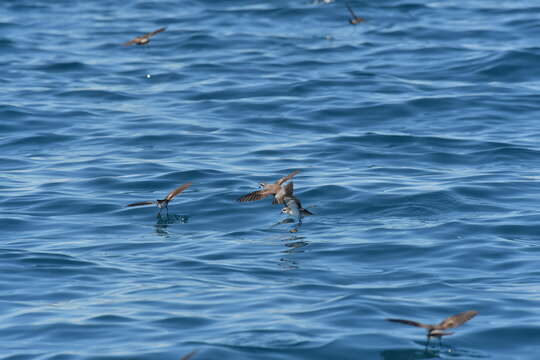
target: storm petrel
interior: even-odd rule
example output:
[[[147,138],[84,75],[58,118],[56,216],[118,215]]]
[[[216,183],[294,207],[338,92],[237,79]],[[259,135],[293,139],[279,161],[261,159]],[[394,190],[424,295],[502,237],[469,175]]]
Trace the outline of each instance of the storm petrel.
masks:
[[[160,200],[139,202],[126,205],[129,207],[146,205],[150,205],[154,204],[160,209],[160,213],[164,207],[167,211],[167,215],[168,213],[168,203],[177,195],[183,191],[187,188],[193,183],[189,182],[173,190],[169,193],[167,195],[164,199]]]
[[[297,170],[286,176],[279,179],[274,183],[270,184],[264,183],[260,183],[259,185],[262,189],[250,193],[241,197],[236,201],[244,202],[260,200],[268,196],[273,194],[274,198],[271,204],[283,204],[283,198],[285,194],[284,190],[281,185],[292,178],[301,171]]]
[[[353,25],[355,25],[359,23],[360,22],[364,21],[364,19],[359,17],[355,14],[348,1],[345,4],[352,17],[349,19],[349,23]]]
[[[301,219],[305,216],[313,215],[314,214],[302,207],[300,200],[293,195],[293,183],[292,181],[285,186],[284,187],[284,203],[286,206],[280,211],[283,213],[295,217],[299,218],[299,223],[301,223]]]
[[[442,336],[445,336],[455,334],[452,332],[446,332],[442,331],[445,330],[457,327],[463,324],[474,317],[478,312],[473,310],[469,310],[449,317],[445,319],[438,324],[434,325],[425,324],[409,320],[397,319],[385,319],[388,321],[400,323],[412,326],[421,327],[427,330],[428,345],[431,337],[438,337],[440,341]]]
[[[164,27],[151,32],[150,32],[141,36],[136,37],[133,39],[122,44],[125,46],[129,46],[133,44],[141,45],[145,45],[149,43],[150,41],[150,37],[151,37],[157,34],[166,30],[166,27]]]

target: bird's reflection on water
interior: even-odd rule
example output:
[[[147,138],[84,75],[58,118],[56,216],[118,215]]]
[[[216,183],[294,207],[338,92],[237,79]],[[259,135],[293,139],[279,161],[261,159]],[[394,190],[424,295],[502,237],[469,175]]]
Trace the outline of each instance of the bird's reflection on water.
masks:
[[[291,229],[290,228],[289,232],[294,233],[298,232],[299,228],[302,224],[299,220],[296,224],[294,218],[286,218],[278,222],[271,226],[272,227],[278,226],[284,224],[288,224],[292,223],[296,225]]]
[[[287,249],[280,251],[286,255],[280,258],[280,266],[288,270],[298,269],[299,265],[297,261],[291,258],[293,254],[298,253],[303,253],[306,249],[302,249],[308,245],[309,245],[309,242],[305,241],[305,237],[292,236],[283,240],[286,248]]]
[[[168,235],[168,232],[166,230],[169,225],[179,223],[187,223],[190,218],[188,215],[180,215],[174,214],[172,215],[168,214],[164,216],[159,212],[156,217],[157,219],[155,226],[156,233],[159,235]]]
[[[282,240],[286,249],[281,251],[283,253],[287,255],[280,258],[280,266],[288,270],[295,269],[299,268],[297,261],[291,259],[292,254],[298,253],[302,253],[306,250],[303,248],[310,244],[306,241],[304,236],[291,235],[291,236],[286,238]],[[285,224],[294,224],[293,228],[288,231],[291,233],[298,233],[299,229],[302,224],[301,221],[296,222],[294,218],[289,217],[282,220],[278,222],[270,227],[273,227]],[[295,219],[300,221],[300,218]]]
[[[421,359],[429,359],[440,358],[440,355],[438,351],[423,350],[409,349],[399,349],[401,350],[395,349],[397,350],[386,350],[381,352],[380,355],[382,360],[397,360],[408,359],[412,360]]]
[[[383,360],[394,360],[409,359],[413,360],[420,359],[428,359],[445,358],[448,356],[460,358],[460,357],[475,358],[485,357],[481,354],[470,350],[463,349],[459,349],[453,346],[445,345],[444,342],[440,343],[437,342],[432,344],[422,341],[413,341],[419,345],[425,345],[424,350],[416,349],[403,349],[385,350],[380,353],[380,358]]]
[[[300,237],[292,236],[291,238],[287,239],[285,243],[284,244],[287,248],[288,249],[282,251],[282,252],[287,253],[295,253],[304,252],[302,248],[310,244],[309,243],[309,242],[303,240],[304,238],[305,237]]]
[[[288,218],[284,219],[272,225],[271,227],[273,227],[284,224],[293,223],[294,223],[294,219],[292,218]]]

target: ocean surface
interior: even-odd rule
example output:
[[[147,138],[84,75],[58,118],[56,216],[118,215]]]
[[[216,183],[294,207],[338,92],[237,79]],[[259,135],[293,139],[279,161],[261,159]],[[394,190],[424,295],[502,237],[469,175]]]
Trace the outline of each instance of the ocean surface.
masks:
[[[279,0],[271,1],[233,0],[133,1],[3,0],[0,9],[0,359],[77,360],[179,359],[195,350],[192,360],[219,359],[249,360],[386,359],[540,359],[540,333],[540,2],[519,0],[434,1],[412,0],[350,1],[351,6],[365,21],[353,26],[344,1]],[[295,194],[313,214],[298,225],[268,199],[241,204],[235,199],[298,169],[300,173],[293,178]],[[433,324],[465,310],[478,310],[477,316],[455,330],[455,334],[426,346],[426,330],[384,320],[395,317]],[[176,197],[159,217],[157,206],[125,207],[130,203],[164,198],[169,191],[191,180],[192,186]],[[125,41],[166,26],[147,46],[121,46]]]

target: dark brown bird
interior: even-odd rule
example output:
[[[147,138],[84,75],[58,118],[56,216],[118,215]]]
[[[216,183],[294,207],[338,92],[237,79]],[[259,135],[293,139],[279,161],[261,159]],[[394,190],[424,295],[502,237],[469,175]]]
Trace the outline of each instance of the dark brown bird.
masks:
[[[145,45],[149,43],[150,41],[150,37],[151,37],[157,34],[166,30],[166,27],[163,27],[152,32],[136,37],[133,39],[122,44],[125,46],[129,46],[133,44],[141,45]]]
[[[190,359],[193,355],[195,355],[197,351],[195,351],[197,350],[193,351],[187,354],[180,359],[181,360],[186,360]]]
[[[395,322],[418,327],[425,328],[427,331],[428,345],[431,337],[439,337],[439,341],[442,336],[445,336],[455,334],[452,332],[443,332],[445,330],[457,327],[463,324],[477,315],[478,311],[470,310],[449,317],[445,319],[438,324],[434,325],[425,324],[409,320],[397,319],[385,319],[388,321]]]
[[[364,19],[357,16],[354,12],[349,3],[350,2],[345,2],[346,6],[351,15],[351,19],[349,19],[349,23],[353,25],[355,25],[359,23],[364,21]]]
[[[241,197],[236,201],[244,202],[260,200],[270,195],[274,195],[273,204],[282,204],[285,192],[281,185],[292,178],[301,171],[297,170],[286,176],[279,179],[273,184],[261,183],[259,185],[262,189],[250,193]]]
[[[163,208],[167,209],[167,215],[168,213],[168,203],[177,195],[189,187],[189,186],[193,183],[189,182],[173,190],[169,193],[167,195],[164,199],[160,200],[150,201],[139,202],[126,205],[129,207],[147,205],[151,205],[155,204],[160,210],[160,214]]]
[[[295,217],[299,218],[299,223],[301,223],[301,219],[305,216],[313,215],[314,214],[302,207],[300,200],[293,195],[293,181],[284,186],[284,195],[283,199],[286,206],[282,209],[282,213]]]

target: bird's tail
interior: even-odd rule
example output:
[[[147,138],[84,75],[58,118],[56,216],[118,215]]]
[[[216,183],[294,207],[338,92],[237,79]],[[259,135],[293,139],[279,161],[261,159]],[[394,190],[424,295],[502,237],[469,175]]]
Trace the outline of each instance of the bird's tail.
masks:
[[[303,209],[302,211],[303,215],[314,215],[313,213],[306,209]]]

